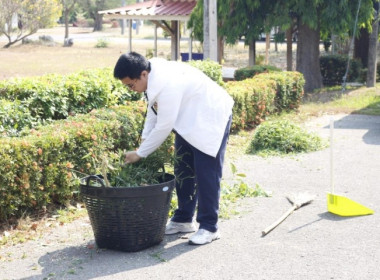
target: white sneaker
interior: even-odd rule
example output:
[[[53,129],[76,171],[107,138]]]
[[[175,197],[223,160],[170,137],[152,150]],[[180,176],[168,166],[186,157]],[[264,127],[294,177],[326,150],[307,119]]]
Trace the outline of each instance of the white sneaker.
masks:
[[[196,227],[194,223],[193,222],[189,223],[180,223],[172,221],[171,221],[166,225],[165,234],[168,235],[178,233],[187,233],[196,231]]]
[[[208,231],[204,229],[199,229],[198,231],[189,238],[189,244],[194,245],[203,245],[211,242],[220,238],[220,234],[219,231],[213,232]]]

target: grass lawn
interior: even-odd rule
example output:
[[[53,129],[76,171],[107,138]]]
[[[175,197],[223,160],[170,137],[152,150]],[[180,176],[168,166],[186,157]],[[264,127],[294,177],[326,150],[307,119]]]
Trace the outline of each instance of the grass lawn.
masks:
[[[6,79],[14,77],[38,76],[50,73],[55,73],[64,74],[73,72],[84,69],[104,67],[113,67],[120,55],[128,50],[128,35],[121,35],[120,29],[106,28],[101,32],[92,32],[92,28],[79,28],[71,27],[69,30],[70,37],[74,38],[74,45],[71,47],[63,47],[64,30],[62,26],[49,29],[42,29],[29,38],[37,42],[39,36],[44,35],[52,36],[56,46],[50,46],[38,44],[24,44],[18,43],[6,49],[0,47],[0,79]],[[226,46],[224,66],[231,67],[242,67],[247,66],[248,60],[248,48],[241,42],[233,46]],[[132,49],[144,55],[152,51],[154,47],[152,26],[145,26],[139,30],[139,34],[133,33]],[[278,44],[276,53],[274,42],[271,46],[269,53],[269,63],[283,69],[286,69],[286,44]],[[165,39],[162,34],[158,33],[158,38],[157,47],[158,57],[170,58],[170,39]],[[257,42],[257,56],[265,56],[265,42]],[[185,35],[180,44],[181,52],[188,52],[188,48],[189,42]],[[105,40],[108,45],[106,48],[96,48],[95,46],[99,40]],[[193,52],[201,52],[199,42],[193,42]],[[0,36],[0,46],[4,46],[7,41],[6,36]]]

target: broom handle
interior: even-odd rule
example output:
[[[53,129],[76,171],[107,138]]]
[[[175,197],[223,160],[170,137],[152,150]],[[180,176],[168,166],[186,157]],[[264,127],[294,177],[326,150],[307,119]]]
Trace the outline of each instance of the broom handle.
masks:
[[[331,193],[333,194],[335,190],[334,189],[334,170],[333,153],[333,149],[334,151],[333,144],[333,136],[334,124],[334,120],[332,117],[330,120],[330,181]]]
[[[285,213],[277,220],[272,224],[266,228],[262,231],[262,236],[264,236],[274,229],[276,227],[282,222],[293,212],[297,209],[297,205],[294,205]]]

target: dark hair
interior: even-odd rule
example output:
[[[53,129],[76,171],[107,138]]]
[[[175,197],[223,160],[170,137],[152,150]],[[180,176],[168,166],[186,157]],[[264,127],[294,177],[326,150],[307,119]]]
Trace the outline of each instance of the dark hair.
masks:
[[[131,79],[136,79],[140,77],[141,73],[145,70],[150,72],[151,68],[150,63],[145,57],[135,52],[130,52],[121,55],[118,60],[114,68],[114,77],[121,80],[127,77]]]

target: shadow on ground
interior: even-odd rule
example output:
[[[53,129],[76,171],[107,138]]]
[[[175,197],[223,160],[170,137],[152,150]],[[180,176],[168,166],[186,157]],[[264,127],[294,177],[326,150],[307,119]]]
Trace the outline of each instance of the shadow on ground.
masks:
[[[354,114],[350,114],[338,120],[335,120],[334,129],[346,129],[353,130],[355,129],[368,130],[363,136],[364,143],[371,145],[380,145],[380,116],[371,116]],[[371,122],[367,122],[370,117],[372,120]],[[323,128],[329,129],[329,125],[328,125]]]
[[[166,236],[160,244],[138,252],[123,252],[96,248],[93,240],[88,244],[83,244],[79,246],[73,246],[47,253],[43,256],[39,258],[38,262],[42,269],[42,274],[24,278],[24,280],[45,279],[92,279],[97,277],[113,275],[120,273],[158,265],[163,262],[167,262],[183,254],[185,254],[197,248],[197,246],[192,246],[188,245],[187,236],[176,235]]]

